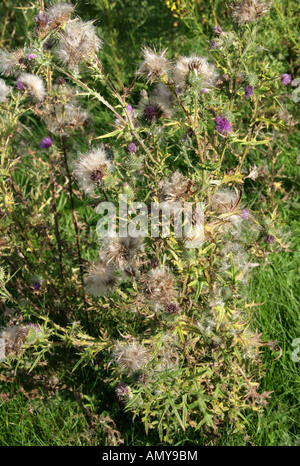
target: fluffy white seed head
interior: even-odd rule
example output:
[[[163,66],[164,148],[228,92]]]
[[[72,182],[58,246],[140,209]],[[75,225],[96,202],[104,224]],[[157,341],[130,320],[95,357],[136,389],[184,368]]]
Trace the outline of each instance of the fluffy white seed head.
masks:
[[[94,25],[92,21],[84,22],[81,20],[78,20],[67,23],[66,27],[60,35],[60,40],[56,49],[56,53],[61,62],[69,66],[69,68],[77,68],[80,62],[99,50],[102,44],[101,39],[96,34]]]
[[[119,269],[130,274],[135,272],[144,249],[144,245],[142,239],[139,237],[120,237],[115,232],[111,232],[108,237],[104,240],[100,250],[99,256],[102,261],[108,264],[113,264]]]
[[[130,374],[139,370],[143,368],[147,362],[146,350],[140,345],[134,342],[130,344],[119,342],[114,346],[113,351],[113,359],[121,369],[125,371]]]
[[[43,81],[39,76],[28,73],[22,73],[18,78],[19,81],[23,84],[25,88],[31,96],[35,98],[39,101],[43,100],[46,94],[45,86]]]
[[[11,87],[7,86],[4,80],[2,79],[0,79],[0,102],[5,102],[6,100],[6,98],[11,89]]]
[[[97,262],[99,263],[94,264],[90,270],[85,278],[85,284],[87,293],[95,297],[106,295],[113,290],[117,283],[118,279],[116,274],[115,269],[112,264],[107,264],[102,261]]]
[[[75,166],[74,174],[78,181],[80,188],[88,195],[95,198],[95,188],[99,186],[104,176],[108,174],[112,166],[110,161],[108,160],[106,150],[103,146],[93,148],[85,154],[80,156],[78,160],[76,161]]]
[[[168,73],[169,67],[170,67],[169,62],[165,55],[166,54],[166,50],[161,51],[157,53],[157,52],[152,50],[148,47],[144,47],[143,50],[144,61],[140,66],[138,70],[138,74],[143,75],[148,81],[152,82],[157,81]]]
[[[12,52],[0,51],[0,74],[6,76],[16,76],[22,71],[26,69],[25,56],[22,50],[19,49]]]
[[[257,0],[243,0],[238,2],[234,2],[231,6],[233,20],[241,25],[247,23],[251,23],[257,20],[268,12],[273,2]]]
[[[199,57],[195,55],[190,56],[183,56],[178,59],[175,64],[173,68],[173,77],[175,84],[178,88],[183,90],[187,83],[189,75],[192,73],[198,77],[201,83],[201,87],[208,87],[214,84],[217,74],[214,66],[209,63],[206,57]]]

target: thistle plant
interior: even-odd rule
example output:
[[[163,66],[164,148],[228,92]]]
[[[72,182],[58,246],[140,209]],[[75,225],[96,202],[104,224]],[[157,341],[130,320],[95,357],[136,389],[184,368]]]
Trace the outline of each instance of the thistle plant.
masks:
[[[114,389],[116,402],[142,420],[146,430],[155,429],[163,442],[172,443],[178,432],[198,432],[206,436],[208,442],[215,442],[222,428],[229,427],[233,434],[247,434],[247,413],[261,413],[266,407],[269,394],[260,390],[260,382],[265,370],[261,361],[262,347],[278,350],[276,342],[265,340],[252,325],[253,304],[247,301],[247,282],[249,275],[271,251],[284,249],[285,245],[278,231],[276,208],[270,220],[251,211],[243,194],[244,179],[255,175],[251,166],[251,152],[269,144],[272,138],[269,129],[280,125],[277,116],[278,97],[290,83],[289,73],[279,75],[266,60],[259,59],[262,48],[257,38],[259,27],[271,6],[270,2],[243,1],[232,3],[234,27],[228,31],[220,26],[212,31],[213,47],[208,45],[205,57],[194,52],[184,56],[171,57],[168,50],[153,50],[148,46],[141,49],[141,61],[129,87],[120,87],[103,65],[102,55],[105,51],[105,38],[98,33],[96,23],[78,18],[74,6],[69,3],[58,3],[36,11],[34,35],[19,51],[2,51],[0,58],[0,100],[3,113],[1,183],[6,228],[15,226],[17,231],[9,248],[6,243],[4,257],[15,275],[6,286],[13,289],[5,296],[16,308],[16,322],[3,327],[0,337],[1,360],[5,366],[36,370],[41,361],[51,359],[51,351],[70,347],[75,359],[69,368],[60,354],[64,371],[71,373],[84,365],[101,367],[100,375]],[[13,140],[21,144],[20,135],[30,131],[30,122],[43,128],[44,136],[35,152],[27,156],[34,176],[22,188],[24,168],[12,149]],[[126,225],[126,236],[118,230],[98,239],[95,222],[105,219],[99,214],[102,203],[114,205],[119,228]],[[138,226],[153,219],[150,208],[165,202],[169,208],[179,208],[167,223],[158,214],[158,227],[154,235]],[[177,236],[178,218],[184,228],[185,203],[201,206],[204,222],[198,227],[195,210],[190,212],[191,230]],[[98,106],[105,108],[110,119],[111,131],[102,133],[101,124],[93,121],[93,110]],[[120,200],[128,202],[126,212],[119,211]],[[32,277],[41,272],[43,277],[32,281]],[[42,295],[46,311],[41,312]]]

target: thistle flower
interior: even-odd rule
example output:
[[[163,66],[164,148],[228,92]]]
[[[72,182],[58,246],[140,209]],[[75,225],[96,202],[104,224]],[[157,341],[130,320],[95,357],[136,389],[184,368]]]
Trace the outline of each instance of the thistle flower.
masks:
[[[291,81],[291,75],[286,73],[282,75],[281,76],[281,81],[283,85],[287,86]]]
[[[28,329],[26,327],[18,326],[9,326],[5,328],[0,332],[0,338],[4,344],[5,357],[9,355],[17,355],[21,352],[22,346],[25,341],[26,337],[28,333]]]
[[[119,401],[124,401],[124,400],[130,393],[130,387],[126,384],[122,382],[119,384],[118,384],[115,390],[116,395]]]
[[[252,94],[253,96],[254,91],[252,86],[251,85],[247,85],[244,89],[244,94],[246,98],[249,98]]]
[[[106,295],[112,291],[117,284],[118,280],[115,269],[112,264],[107,264],[101,261],[93,265],[85,278],[85,282],[86,290],[89,294],[95,297]]]
[[[61,27],[71,19],[72,14],[74,10],[74,6],[68,3],[58,3],[53,5],[44,11],[39,11],[35,19],[37,23],[40,36],[43,38],[53,30]]]
[[[40,291],[41,287],[42,286],[40,282],[36,281],[33,283],[33,287],[35,291]]]
[[[46,137],[45,139],[44,137],[40,143],[40,148],[44,149],[45,148],[47,149],[52,146],[52,141],[50,137]]]
[[[157,81],[168,73],[169,67],[169,63],[165,55],[166,49],[157,53],[157,52],[152,50],[148,47],[144,47],[143,50],[144,61],[139,68],[137,73],[146,77],[147,81],[153,82]]]
[[[146,276],[142,277],[141,282],[144,289],[146,298],[156,310],[167,306],[171,303],[176,303],[177,293],[174,286],[174,279],[173,275],[169,273],[165,267],[151,269]]]
[[[184,201],[190,196],[191,192],[192,185],[192,181],[183,175],[177,170],[172,174],[170,181],[164,179],[159,182],[159,188],[160,196],[161,200],[171,202]]]
[[[4,80],[2,79],[0,79],[0,102],[5,102],[8,94],[11,90],[11,87],[7,86]]]
[[[108,264],[112,264],[122,271],[126,272],[131,274],[136,272],[136,267],[141,256],[144,250],[143,240],[139,237],[135,238],[130,236],[126,237],[120,237],[115,233],[111,233],[109,237],[104,240],[102,245],[100,249],[99,256],[104,263]]]
[[[58,57],[63,64],[67,64],[71,68],[77,68],[80,62],[98,51],[102,45],[101,39],[96,35],[94,26],[92,21],[86,22],[80,20],[68,23],[67,22],[66,28],[60,34],[60,40],[56,49],[56,53]]]
[[[172,116],[173,110],[174,101],[174,97],[172,93],[164,83],[158,83],[154,88],[153,92],[151,95],[150,99],[152,103],[155,107],[159,109],[160,116],[163,118],[169,118]]]
[[[75,164],[75,168],[74,173],[77,179],[81,189],[88,195],[95,198],[95,188],[100,185],[101,181],[107,174],[111,169],[111,162],[108,160],[106,151],[103,145],[102,146],[93,148],[85,154],[80,156]]]
[[[246,209],[242,209],[241,214],[241,215],[243,219],[248,219],[250,218],[250,214],[248,210]]]
[[[146,351],[142,346],[134,342],[130,344],[119,342],[114,346],[113,351],[113,359],[121,369],[131,374],[143,368],[147,362]]]
[[[28,73],[22,73],[18,78],[18,82],[21,83],[31,96],[35,98],[39,101],[43,100],[45,96],[46,93],[43,80],[39,77],[39,76]]]
[[[11,52],[0,51],[0,75],[10,76],[11,75],[16,76],[22,71],[26,70],[26,61],[25,56],[23,50],[19,49]]]
[[[273,2],[257,0],[243,0],[238,2],[235,2],[230,6],[232,10],[232,14],[233,20],[241,25],[253,22],[257,20],[268,12]]]
[[[209,42],[210,46],[210,49],[213,50],[217,49],[219,48],[219,44],[218,44],[217,40],[213,39],[215,40],[213,40]]]
[[[28,53],[27,59],[30,61],[37,58],[37,55],[32,53],[30,53],[29,55]]]
[[[229,122],[225,117],[223,114],[220,118],[220,116],[217,116],[215,119],[215,127],[218,132],[224,134],[229,134],[231,131],[231,126]]]
[[[73,131],[83,126],[91,118],[88,112],[80,107],[72,95],[70,102],[64,103],[60,101],[57,101],[57,97],[55,97],[46,102],[44,107],[43,118],[46,124],[49,131],[54,134],[67,134],[69,130]]]
[[[233,209],[237,203],[238,199],[238,193],[236,190],[230,189],[223,189],[225,190],[220,190],[215,193],[211,196],[211,210],[216,212],[219,214],[227,213],[233,210]]]
[[[216,78],[216,74],[215,67],[207,62],[207,58],[199,57],[195,55],[192,55],[188,57],[184,56],[179,58],[175,64],[173,68],[173,76],[175,84],[179,89],[183,90],[188,82],[190,76],[192,75],[198,79],[200,87],[209,87],[214,84]]]
[[[137,149],[137,147],[135,143],[133,142],[132,142],[128,144],[127,149],[129,153],[136,153]]]
[[[222,26],[216,25],[213,27],[213,32],[217,35],[221,35],[223,33],[223,29],[220,27]]]

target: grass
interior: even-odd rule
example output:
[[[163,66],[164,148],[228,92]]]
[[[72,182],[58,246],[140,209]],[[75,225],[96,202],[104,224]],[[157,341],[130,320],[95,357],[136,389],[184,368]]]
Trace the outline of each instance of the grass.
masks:
[[[289,236],[289,251],[270,255],[264,268],[254,270],[248,288],[249,300],[263,305],[253,308],[255,328],[268,340],[276,340],[282,351],[281,357],[266,348],[262,352],[262,361],[267,369],[262,381],[262,390],[272,392],[268,406],[263,416],[249,419],[251,435],[247,443],[257,445],[299,445],[299,363],[292,361],[293,340],[300,337],[299,312],[299,255],[297,251],[300,237],[299,204],[291,190],[297,186],[298,167],[297,162],[299,131],[289,136],[288,145],[279,140],[275,149],[280,155],[276,162],[276,170],[284,169],[281,174],[282,187],[289,196],[283,201],[277,190],[274,196],[279,203],[278,209],[285,223],[285,229]],[[189,50],[204,49],[204,44],[185,23],[175,20],[165,6],[162,0],[143,0],[138,9],[136,3],[128,0],[119,0],[113,3],[105,0],[91,0],[88,7],[81,1],[79,11],[87,20],[97,16],[107,42],[107,48],[112,52],[105,55],[108,68],[113,66],[116,82],[132,75],[140,56],[140,49],[142,45],[169,46],[171,56],[175,51],[185,53]],[[21,385],[14,385],[2,382],[0,377],[0,445],[56,446],[67,445],[102,445],[107,443],[107,434],[99,423],[94,424],[73,395],[64,391],[58,391],[52,394],[43,393],[43,398],[30,395],[20,389]],[[276,30],[285,37],[272,47],[273,59],[277,61],[282,72],[291,67],[297,69],[297,61],[294,57],[295,40],[298,24],[292,13],[293,2],[287,1],[280,5],[277,0],[272,19]],[[159,445],[155,432],[146,436],[142,425],[138,420],[132,421],[130,416],[115,406],[113,419],[124,440],[124,445]],[[111,395],[104,385],[97,388],[88,375],[85,391],[91,400],[85,399],[85,406],[92,410],[96,402],[98,413],[105,417],[109,411]],[[21,43],[25,33],[21,26],[23,15],[22,10],[15,10],[7,16],[6,4],[12,3],[7,0],[1,7],[2,22],[7,24],[4,36],[8,38],[13,32],[12,23],[17,19],[12,45],[16,46]],[[257,205],[260,201],[260,195],[266,191],[264,186],[250,182],[244,187],[248,202]],[[233,445],[233,440],[225,428],[218,443],[222,445]],[[100,111],[96,121],[104,126],[108,124],[107,119]],[[177,440],[178,445],[196,444],[183,436]],[[237,438],[236,444],[245,444],[244,438]],[[37,141],[43,133],[37,131],[36,136]],[[92,396],[98,398],[94,403]],[[220,19],[225,19],[222,12]],[[271,44],[264,42],[266,47]]]

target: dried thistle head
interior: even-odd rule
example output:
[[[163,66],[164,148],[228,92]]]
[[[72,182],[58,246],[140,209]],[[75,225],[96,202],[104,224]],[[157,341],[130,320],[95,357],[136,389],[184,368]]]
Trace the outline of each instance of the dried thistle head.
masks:
[[[191,180],[183,175],[177,170],[171,176],[170,180],[163,179],[159,183],[159,192],[161,200],[171,202],[175,202],[187,200],[191,193],[192,188],[193,184],[192,180]]]
[[[172,93],[164,83],[158,83],[154,88],[153,92],[150,98],[151,101],[154,106],[158,107],[161,113],[162,118],[170,118],[173,113],[174,97]]]
[[[211,196],[211,211],[217,212],[219,214],[227,213],[233,210],[237,207],[237,203],[239,199],[239,196],[237,190],[228,188],[224,189],[220,189]]]
[[[161,51],[157,52],[152,50],[148,47],[144,47],[143,50],[144,61],[140,66],[137,73],[144,76],[149,82],[159,81],[163,76],[167,75],[169,68],[169,62],[165,56],[166,50]]]
[[[156,310],[167,307],[171,303],[177,303],[177,292],[175,289],[175,280],[173,275],[164,267],[156,267],[158,268],[151,269],[148,274],[142,277],[141,282],[146,298],[154,308]]]
[[[52,31],[56,29],[64,26],[67,22],[71,20],[73,12],[75,7],[69,3],[58,3],[51,6],[44,11],[39,11],[35,19],[40,37],[43,38]]]
[[[4,80],[2,79],[0,79],[0,102],[5,102],[7,97],[7,96],[11,90],[11,87],[7,86]]]
[[[209,63],[206,57],[199,57],[195,55],[190,56],[185,56],[179,57],[175,64],[173,68],[173,77],[175,85],[181,90],[185,88],[190,80],[197,79],[199,87],[205,88],[209,87],[214,84],[217,74],[214,66]]]
[[[145,349],[139,344],[134,342],[130,344],[123,342],[118,342],[113,349],[113,359],[117,364],[121,370],[125,371],[130,374],[140,370],[146,365],[147,361],[147,354]]]
[[[0,74],[7,76],[17,76],[20,72],[25,71],[27,67],[26,64],[26,58],[24,53],[22,49],[18,49],[12,52],[0,51]]]
[[[16,326],[8,326],[1,331],[0,335],[0,339],[2,342],[2,358],[11,355],[16,355],[20,354],[23,345],[26,339],[28,332],[28,328],[21,326],[14,325]]]
[[[109,237],[105,239],[101,247],[99,255],[104,262],[108,264],[113,264],[119,269],[129,274],[135,274],[140,258],[143,253],[144,249],[143,240],[139,237],[134,237],[130,236],[126,237],[120,237],[115,233],[111,233]]]
[[[115,287],[118,282],[118,278],[115,269],[112,264],[107,264],[101,261],[100,261],[93,265],[88,273],[85,278],[85,284],[87,293],[88,293],[95,297],[106,295],[112,291]]]
[[[111,163],[107,157],[107,153],[103,145],[102,146],[93,148],[86,153],[87,154],[80,155],[79,159],[75,162],[75,166],[74,173],[82,190],[91,197],[95,197],[95,188],[100,185],[102,180],[108,173],[111,169]]]
[[[238,2],[235,2],[230,6],[232,10],[232,14],[233,20],[241,25],[247,23],[251,23],[257,20],[268,12],[273,2],[261,0],[243,0]]]
[[[81,19],[67,23],[65,29],[60,34],[60,38],[59,43],[56,49],[56,53],[61,62],[71,68],[77,68],[80,62],[98,51],[102,45],[102,40],[96,35],[93,21],[83,22]]]
[[[28,93],[39,101],[43,100],[46,94],[45,86],[43,81],[39,76],[28,73],[22,73],[18,78],[18,83],[20,83]]]

